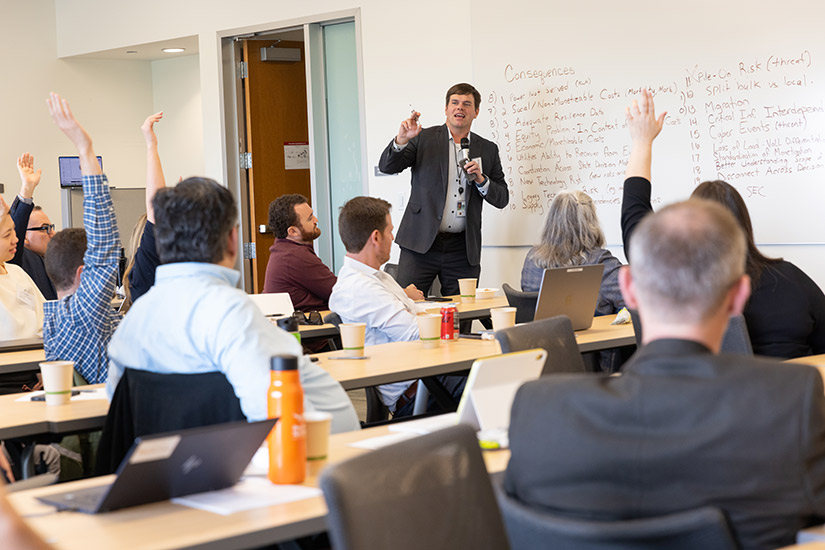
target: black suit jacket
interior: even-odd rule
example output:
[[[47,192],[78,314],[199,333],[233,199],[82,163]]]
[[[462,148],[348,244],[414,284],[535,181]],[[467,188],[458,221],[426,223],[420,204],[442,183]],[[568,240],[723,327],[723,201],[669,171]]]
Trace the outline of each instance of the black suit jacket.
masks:
[[[620,377],[556,375],[526,384],[519,391],[513,405],[510,429],[511,459],[506,473],[505,490],[526,504],[573,517],[605,520],[655,516],[710,505],[724,510],[743,549],[774,548],[794,543],[796,532],[814,516],[825,517],[825,397],[821,375],[811,367],[736,355],[714,355],[697,343],[678,340],[659,340],[646,345],[626,364]]]
[[[392,174],[400,172],[408,167],[412,167],[411,195],[395,239],[400,246],[419,253],[426,253],[433,244],[440,225],[447,194],[449,167],[449,131],[446,125],[424,129],[399,152],[394,151],[392,140],[380,156],[379,169],[383,172]],[[497,208],[504,208],[509,202],[509,193],[502,170],[497,145],[471,132],[469,158],[481,158],[484,174],[491,182],[485,197],[472,184],[467,191],[466,224],[466,242],[467,258],[471,266],[480,264],[482,206],[485,200]]]
[[[30,216],[34,206],[21,201],[16,195],[9,211],[15,225],[15,231],[18,238],[17,250],[10,262],[20,266],[32,279],[43,295],[46,300],[57,300],[56,290],[46,272],[44,258],[38,254],[24,247],[25,238]]]

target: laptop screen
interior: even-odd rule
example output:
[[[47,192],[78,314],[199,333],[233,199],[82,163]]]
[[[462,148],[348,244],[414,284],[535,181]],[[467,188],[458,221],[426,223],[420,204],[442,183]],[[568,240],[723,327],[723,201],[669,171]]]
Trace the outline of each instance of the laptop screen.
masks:
[[[59,166],[59,175],[61,188],[82,187],[82,177],[79,160],[79,156],[60,156],[58,160]],[[103,169],[102,156],[96,156],[101,169]]]
[[[590,327],[594,316],[604,269],[604,264],[588,265],[549,269],[545,269],[539,291],[534,321],[560,315],[565,315],[570,318],[574,330],[582,330]]]

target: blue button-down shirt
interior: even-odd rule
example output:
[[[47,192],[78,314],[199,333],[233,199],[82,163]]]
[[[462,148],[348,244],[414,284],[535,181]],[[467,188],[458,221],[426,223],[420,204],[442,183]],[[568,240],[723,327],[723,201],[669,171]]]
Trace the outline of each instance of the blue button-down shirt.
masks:
[[[88,383],[103,383],[107,374],[107,346],[122,317],[112,308],[111,301],[114,296],[121,245],[114,210],[106,175],[83,175],[83,181],[83,217],[87,240],[87,247],[84,257],[84,267],[77,292],[58,300],[45,302],[43,332],[46,360],[69,360],[75,362],[75,368]]]

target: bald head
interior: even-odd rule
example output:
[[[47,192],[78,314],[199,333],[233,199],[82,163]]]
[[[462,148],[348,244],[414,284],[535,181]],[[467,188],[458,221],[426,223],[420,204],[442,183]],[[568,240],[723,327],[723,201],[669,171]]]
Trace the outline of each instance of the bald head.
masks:
[[[630,246],[630,254],[633,259],[630,269],[635,285],[639,308],[651,319],[679,318],[687,322],[700,322],[719,312],[727,293],[741,278],[744,273],[746,253],[746,242],[742,230],[732,214],[719,204],[700,199],[692,199],[688,201],[671,205],[645,218],[634,233]]]

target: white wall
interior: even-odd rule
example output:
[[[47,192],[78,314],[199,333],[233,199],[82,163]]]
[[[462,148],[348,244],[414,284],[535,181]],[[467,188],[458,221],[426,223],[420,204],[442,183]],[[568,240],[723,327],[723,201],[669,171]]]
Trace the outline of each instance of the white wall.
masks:
[[[185,56],[165,60],[151,61],[151,73],[153,100],[153,112],[164,111],[164,117],[155,127],[155,132],[158,137],[158,148],[167,184],[172,185],[180,179],[204,174],[204,162],[202,142],[203,127],[198,56]]]
[[[368,174],[370,193],[387,199],[395,205],[396,225],[400,220],[400,211],[409,183],[409,175],[376,178],[371,174],[382,149],[395,133],[401,119],[408,115],[410,102],[422,115],[424,125],[443,123],[443,93],[449,85],[462,80],[473,81],[469,48],[472,36],[470,12],[478,19],[480,3],[464,0],[449,5],[433,0],[420,1],[413,7],[383,0],[306,0],[302,2],[271,2],[267,0],[239,0],[229,3],[216,0],[149,0],[129,4],[104,0],[55,0],[58,19],[57,34],[60,57],[192,35],[199,35],[199,66],[202,103],[204,174],[224,181],[223,127],[220,70],[220,37],[249,31],[281,28],[312,20],[328,19],[338,10],[350,14],[359,9],[363,59],[367,163],[364,172]],[[498,286],[503,281],[518,284],[525,248],[488,248],[483,251],[482,286]],[[825,247],[819,246],[766,247],[767,254],[784,256],[808,272],[821,286],[825,288]],[[517,25],[518,21],[509,21],[506,6],[487,15],[504,25]]]
[[[0,182],[5,184],[4,198],[10,204],[19,189],[16,159],[23,152],[32,152],[37,166],[43,169],[42,181],[34,200],[43,207],[56,225],[61,226],[57,165],[57,156],[75,154],[71,144],[54,125],[49,116],[45,101],[49,91],[56,91],[68,99],[76,116],[92,135],[97,153],[104,157],[104,167],[114,185],[130,183],[138,173],[142,174],[145,154],[138,128],[144,114],[152,108],[150,63],[78,60],[58,60],[57,55],[55,9],[53,0],[33,0],[25,2],[4,1],[0,23],[0,74],[4,74],[0,110],[3,130],[0,134]]]

